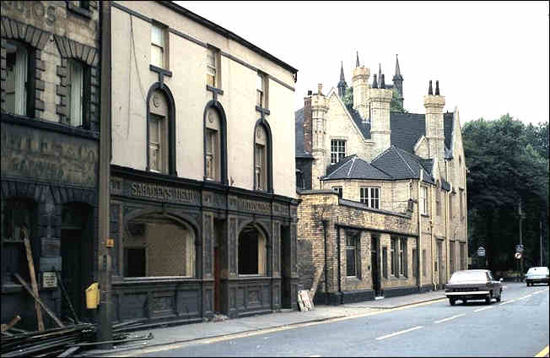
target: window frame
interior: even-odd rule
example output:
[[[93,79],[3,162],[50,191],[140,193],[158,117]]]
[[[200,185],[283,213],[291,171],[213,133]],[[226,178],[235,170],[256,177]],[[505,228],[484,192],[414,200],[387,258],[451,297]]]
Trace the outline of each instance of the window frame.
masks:
[[[424,215],[428,216],[429,214],[429,208],[428,195],[429,195],[428,191],[428,187],[424,185],[420,185],[420,206],[421,214]]]
[[[380,209],[380,196],[381,188],[377,186],[361,186],[360,189],[360,202],[367,205],[367,207],[374,209]],[[376,192],[376,196],[372,195]],[[366,193],[368,195],[363,195]]]
[[[30,118],[35,116],[35,100],[36,96],[35,79],[36,53],[36,49],[31,46],[26,42],[15,39],[6,38],[6,78],[3,84],[7,86],[8,76],[8,53],[7,46],[10,45],[16,48],[13,74],[14,78],[14,108],[13,112],[7,111],[7,103],[6,106],[6,112],[21,116],[29,117]],[[24,92],[23,96],[22,113],[18,113],[17,107],[17,100],[16,93],[17,89],[16,76],[17,57],[18,49],[22,49],[25,53],[24,76],[22,87]],[[7,88],[5,94],[7,98]]]
[[[331,189],[338,194],[338,197],[341,198],[343,197],[343,187],[341,186],[333,186]]]
[[[360,279],[361,275],[360,274],[360,262],[361,264],[360,255],[360,235],[356,233],[346,233],[345,237],[346,241],[345,251],[346,253],[346,278],[356,278]],[[350,267],[350,263],[348,261],[348,252],[353,250],[353,260],[354,258],[353,267],[354,271],[353,276],[349,274]]]
[[[206,52],[207,50],[206,63],[206,75],[207,79],[206,82],[207,86],[210,86],[214,88],[221,89],[221,61],[220,50],[213,46],[207,44]],[[209,75],[213,77],[213,83],[209,83],[208,79]],[[209,61],[212,56],[214,62],[213,66]],[[213,74],[210,74],[209,71],[213,71]]]
[[[341,160],[346,157],[346,144],[347,140],[343,139],[331,139],[331,157],[330,155],[331,161],[331,165],[338,163]],[[342,150],[343,147],[343,152]]]
[[[261,108],[265,109],[269,109],[268,92],[268,78],[267,74],[261,71],[257,72],[256,95],[256,105]]]
[[[151,34],[150,45],[151,53],[150,64],[158,68],[169,70],[169,63],[168,59],[169,45],[168,41],[169,35],[168,26],[167,26],[160,22],[153,20],[151,23],[151,29],[150,36]],[[161,65],[154,63],[153,54],[153,47],[160,49],[161,57]],[[154,33],[155,29],[159,29],[161,37],[162,44],[158,44],[154,42]]]
[[[260,118],[256,123],[254,128],[253,153],[253,187],[255,191],[271,193],[273,192],[272,170],[272,142],[271,131],[268,123],[264,118]],[[258,131],[261,127],[265,135],[265,143],[258,143],[258,139],[262,138],[258,136]],[[258,168],[259,150],[264,154],[260,155],[264,162]],[[261,177],[257,177],[259,173]]]
[[[397,238],[391,238],[390,241],[390,275],[394,277],[399,277],[397,263],[397,256],[396,258],[398,248],[397,243]]]

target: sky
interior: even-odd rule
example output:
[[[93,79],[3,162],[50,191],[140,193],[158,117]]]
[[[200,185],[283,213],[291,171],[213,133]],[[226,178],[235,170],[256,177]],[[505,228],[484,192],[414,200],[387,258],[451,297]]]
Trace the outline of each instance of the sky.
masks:
[[[495,119],[507,113],[525,123],[549,122],[549,2],[322,2],[225,2],[175,1],[180,5],[240,36],[298,70],[298,80],[295,86],[295,109],[301,108],[308,90],[316,91],[318,83],[322,83],[325,94],[339,82],[340,62],[343,61],[346,82],[350,85],[357,50],[362,64],[369,67],[372,75],[377,72],[380,63],[387,83],[391,83],[395,67],[395,57],[398,53],[404,88],[404,106],[411,113],[424,113],[423,96],[427,94],[428,80],[439,80],[441,93],[446,99],[445,110],[452,111],[458,107],[462,123],[480,118]]]

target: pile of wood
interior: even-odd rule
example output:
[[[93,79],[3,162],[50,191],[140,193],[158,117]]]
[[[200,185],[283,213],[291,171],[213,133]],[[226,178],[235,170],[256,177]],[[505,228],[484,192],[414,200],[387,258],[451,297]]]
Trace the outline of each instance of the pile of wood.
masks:
[[[1,340],[1,353],[2,357],[15,357],[32,355],[37,357],[58,356],[67,356],[75,352],[81,347],[75,344],[95,339],[96,331],[94,324],[84,323],[74,325],[61,328],[56,328],[40,331],[28,332],[21,330],[12,328],[2,333]]]
[[[119,327],[113,326],[113,340],[106,342],[97,342],[97,329],[96,325],[89,323],[79,323],[70,326],[30,332],[14,328],[10,328],[2,332],[0,349],[2,357],[18,357],[31,355],[37,357],[67,357],[75,354],[78,350],[85,349],[95,348],[99,345],[106,343],[120,344],[137,341],[148,340],[154,338],[151,333],[145,336],[131,336],[127,333],[120,332]]]

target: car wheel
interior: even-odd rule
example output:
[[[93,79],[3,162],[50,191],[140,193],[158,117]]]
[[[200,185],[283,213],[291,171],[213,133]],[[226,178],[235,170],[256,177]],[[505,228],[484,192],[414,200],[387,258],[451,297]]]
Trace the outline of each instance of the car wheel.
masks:
[[[490,304],[491,302],[491,295],[487,295],[489,296],[486,296],[485,301],[486,304]]]
[[[498,297],[496,299],[497,302],[501,302],[502,291],[502,289],[499,293]]]
[[[450,298],[449,301],[450,305],[453,306],[455,305],[456,301],[455,299]]]
[[[526,286],[529,287],[530,285],[529,281],[528,283],[527,281]]]
[[[466,299],[462,299],[463,303],[466,304],[467,304],[468,300]]]

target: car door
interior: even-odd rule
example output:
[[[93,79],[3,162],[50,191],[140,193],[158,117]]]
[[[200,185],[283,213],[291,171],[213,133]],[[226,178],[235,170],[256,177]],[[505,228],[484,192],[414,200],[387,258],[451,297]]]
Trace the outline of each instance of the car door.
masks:
[[[499,286],[500,282],[494,280],[492,273],[489,270],[488,272],[488,276],[490,283],[491,290],[493,291],[493,296],[498,296]]]

